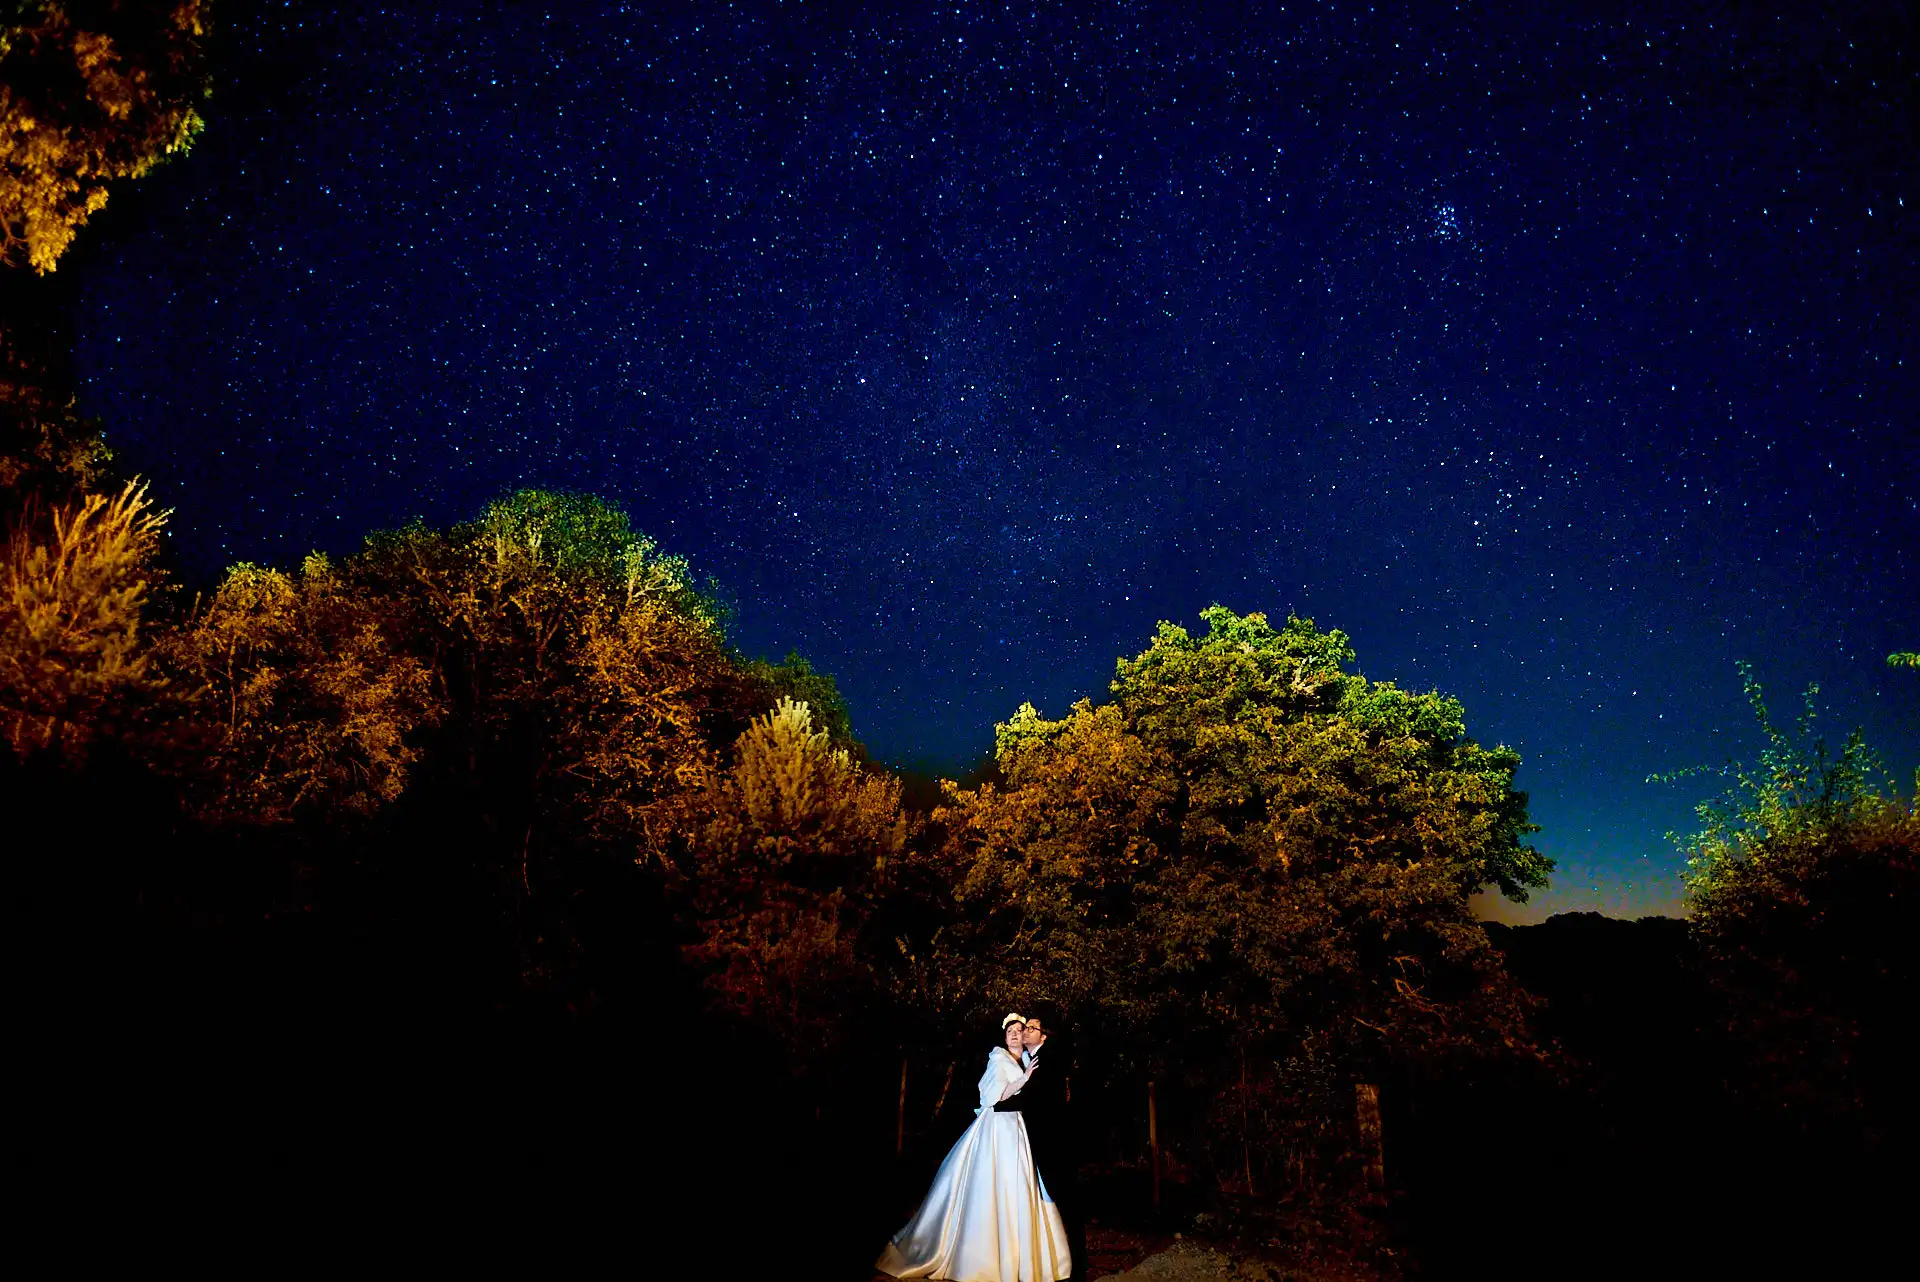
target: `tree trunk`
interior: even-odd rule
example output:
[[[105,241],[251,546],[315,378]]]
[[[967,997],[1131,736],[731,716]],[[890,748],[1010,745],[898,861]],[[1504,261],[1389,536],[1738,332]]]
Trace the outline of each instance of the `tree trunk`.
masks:
[[[1247,1193],[1250,1199],[1255,1195],[1250,1153],[1250,1135],[1248,1085],[1246,1052],[1244,1044],[1240,1049],[1242,1118],[1243,1128],[1243,1158]]]
[[[951,1062],[936,1101],[930,1121],[930,1125],[937,1122],[952,1082],[957,1062]]]
[[[1365,1163],[1366,1178],[1369,1188],[1378,1191],[1385,1188],[1383,1141],[1378,1085],[1359,1083],[1355,1085],[1358,1125],[1362,1157]]]
[[[534,824],[530,819],[527,825],[520,858],[520,869],[523,885],[523,892],[530,903],[531,893],[529,869],[529,860],[531,836]]]
[[[1149,1080],[1148,1108],[1152,1205],[1153,1213],[1158,1216],[1161,1205],[1160,1182],[1160,1153],[1157,1116],[1157,1083]]]
[[[901,1064],[896,1133],[896,1159],[902,1155],[904,1148],[904,1129],[907,1094],[908,1056],[903,1052]]]

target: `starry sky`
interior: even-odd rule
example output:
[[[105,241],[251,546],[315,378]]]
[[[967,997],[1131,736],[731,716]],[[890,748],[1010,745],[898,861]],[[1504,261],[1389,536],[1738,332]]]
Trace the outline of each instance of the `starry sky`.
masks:
[[[1104,691],[1116,658],[1214,602],[1347,630],[1366,674],[1461,697],[1475,737],[1515,745],[1556,882],[1507,921],[1561,911],[1678,912],[1678,857],[1664,838],[1715,783],[1645,784],[1647,774],[1757,753],[1734,662],[1751,661],[1784,713],[1817,681],[1830,733],[1859,725],[1904,779],[1920,759],[1920,675],[1885,668],[1888,651],[1919,648],[1920,216],[1912,13],[1890,4],[1847,15],[1713,3],[1628,5],[542,4],[225,4],[208,129],[190,155],[120,193],[67,260],[84,407],[168,505],[190,578],[242,559],[286,565],[415,517],[444,524],[526,484],[596,491],[729,590],[748,653],[801,651],[841,680],[861,736],[884,762],[958,773],[990,750],[993,724],[1028,699],[1049,715]]]

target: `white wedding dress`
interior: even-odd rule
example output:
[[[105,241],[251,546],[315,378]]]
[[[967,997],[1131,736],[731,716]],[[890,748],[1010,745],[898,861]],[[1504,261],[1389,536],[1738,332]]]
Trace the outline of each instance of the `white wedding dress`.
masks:
[[[995,1112],[992,1106],[1022,1089],[1029,1075],[1005,1048],[994,1048],[979,1086],[980,1107],[975,1119],[944,1159],[920,1208],[886,1248],[876,1267],[896,1278],[952,1279],[956,1282],[1058,1282],[1071,1274],[1071,1259],[1061,1215],[1045,1189],[1035,1165],[1023,1115],[1018,1112]]]

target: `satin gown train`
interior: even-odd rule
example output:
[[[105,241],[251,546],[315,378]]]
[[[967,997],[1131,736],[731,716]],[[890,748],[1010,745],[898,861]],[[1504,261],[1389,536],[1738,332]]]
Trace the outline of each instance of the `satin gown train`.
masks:
[[[1071,1262],[1065,1227],[1034,1163],[1024,1118],[1017,1112],[995,1112],[992,1106],[1025,1086],[1028,1074],[1005,1048],[994,1049],[980,1083],[978,1115],[944,1159],[920,1208],[888,1245],[876,1265],[883,1272],[897,1278],[951,1279],[955,1282],[1057,1282],[1070,1276]]]

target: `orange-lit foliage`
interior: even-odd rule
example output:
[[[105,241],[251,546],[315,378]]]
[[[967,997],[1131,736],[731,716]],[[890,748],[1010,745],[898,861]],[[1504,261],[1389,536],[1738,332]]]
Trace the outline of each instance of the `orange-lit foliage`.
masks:
[[[91,495],[51,512],[45,521],[24,520],[11,532],[0,590],[0,730],[15,753],[47,751],[79,756],[107,722],[155,690],[142,633],[158,537],[167,515],[152,509],[142,487],[129,484],[115,497]]]
[[[681,829],[684,798],[702,788],[718,764],[713,738],[746,721],[751,700],[739,662],[724,648],[718,608],[693,585],[683,561],[661,555],[651,540],[630,531],[623,513],[589,498],[530,490],[491,506],[479,521],[442,532],[416,527],[377,536],[342,569],[360,590],[379,596],[396,645],[425,663],[448,718],[441,751],[491,783],[491,802],[513,807],[527,842],[545,831],[612,843],[634,856],[650,859],[669,847]]]
[[[195,106],[209,92],[205,60],[207,0],[27,0],[17,23],[0,30],[0,264],[52,272],[81,224],[106,204],[110,182],[139,177],[167,155],[186,149],[202,122]]]
[[[165,639],[161,653],[178,690],[189,698],[211,767],[203,813],[281,822],[306,807],[365,815],[400,796],[431,740],[445,770],[486,780],[490,800],[531,808],[533,824],[560,823],[573,834],[619,843],[644,858],[663,852],[686,822],[676,806],[705,787],[719,760],[709,740],[714,720],[730,725],[731,704],[749,697],[740,664],[725,652],[711,605],[689,585],[683,563],[659,555],[615,510],[589,499],[527,491],[491,506],[479,521],[444,531],[415,527],[371,537],[366,549],[338,563],[311,556],[297,576],[243,563]]]
[[[706,818],[682,866],[683,885],[700,938],[686,954],[708,972],[708,987],[721,1008],[777,1036],[801,1066],[847,1034],[850,1011],[873,986],[859,949],[859,934],[872,908],[869,898],[910,835],[897,779],[862,768],[822,730],[814,729],[809,705],[784,698],[738,738],[731,768],[715,779],[700,802]]]
[[[196,771],[198,808],[205,817],[231,821],[282,823],[302,811],[366,815],[399,795],[419,754],[413,735],[442,715],[430,692],[426,667],[415,657],[396,653],[383,632],[380,603],[352,590],[323,556],[309,557],[298,577],[244,563],[231,569],[215,594],[162,642],[161,656],[177,687],[191,702],[194,733],[184,741],[205,750],[205,770]]]
[[[528,986],[559,984],[590,947],[575,915],[620,867],[676,871],[723,969],[755,952],[791,951],[837,915],[811,903],[788,921],[777,895],[752,874],[752,859],[777,850],[777,869],[813,868],[806,885],[831,901],[855,851],[894,849],[873,834],[899,821],[897,786],[861,774],[845,747],[807,734],[804,749],[825,764],[802,780],[768,784],[766,728],[740,733],[786,689],[816,689],[837,705],[832,682],[801,663],[749,664],[726,647],[715,601],[695,587],[683,561],[663,555],[615,509],[585,496],[526,491],[493,504],[475,521],[439,531],[421,526],[380,534],[340,562],[313,556],[297,575],[242,564],[163,641],[161,658],[189,712],[167,746],[200,817],[221,824],[313,823],[316,835],[376,818],[424,786],[433,845],[458,848],[513,931]],[[767,801],[767,787],[798,787],[800,812]],[[829,942],[806,953],[810,966],[835,952]]]

